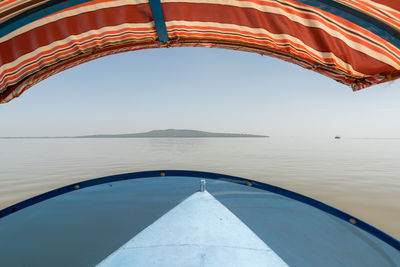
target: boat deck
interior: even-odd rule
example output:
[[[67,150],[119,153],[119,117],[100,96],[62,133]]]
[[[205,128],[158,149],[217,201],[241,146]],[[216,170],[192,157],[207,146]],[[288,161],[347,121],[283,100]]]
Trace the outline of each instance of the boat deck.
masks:
[[[152,176],[147,174],[145,178],[125,179],[104,179],[101,184],[85,187],[83,183],[72,191],[42,201],[0,218],[0,266],[92,266],[98,264],[129,241],[198,191],[200,180],[205,178],[209,194],[225,207],[273,251],[282,261],[291,266],[400,266],[400,251],[382,239],[356,226],[359,221],[348,221],[320,209],[281,194],[257,188],[250,181],[230,182],[226,179],[217,179],[215,175],[209,176],[197,173],[197,177],[180,175]],[[180,225],[183,237],[186,229],[193,229],[193,222],[189,220],[187,225]],[[169,231],[170,223],[159,224],[164,225],[165,231]],[[226,262],[226,266],[238,266],[233,263]],[[251,267],[251,257],[247,260]],[[232,235],[239,234],[233,231]]]

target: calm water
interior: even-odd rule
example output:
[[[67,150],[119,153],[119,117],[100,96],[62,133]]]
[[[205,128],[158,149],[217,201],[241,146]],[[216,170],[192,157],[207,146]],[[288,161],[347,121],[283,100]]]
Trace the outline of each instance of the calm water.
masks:
[[[216,138],[154,139],[0,139],[0,209],[40,193],[65,185],[84,180],[122,173],[160,169],[183,169],[215,172],[249,178],[276,185],[310,196],[354,215],[400,239],[400,140],[334,139],[317,140],[294,138],[281,139],[273,138],[266,139],[238,138]]]

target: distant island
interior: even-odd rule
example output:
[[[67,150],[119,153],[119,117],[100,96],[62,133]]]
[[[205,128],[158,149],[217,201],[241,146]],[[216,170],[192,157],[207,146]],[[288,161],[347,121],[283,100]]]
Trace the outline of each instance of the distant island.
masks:
[[[141,133],[123,134],[101,135],[94,135],[78,136],[75,138],[195,138],[216,137],[267,137],[269,136],[247,134],[225,133],[217,133],[201,131],[194,130],[178,129],[168,129],[166,130],[155,130],[147,132]]]
[[[52,137],[0,137],[6,139],[24,139],[22,138],[31,139],[56,138],[205,138],[230,137],[261,138],[267,138],[270,136],[260,135],[247,134],[227,133],[219,133],[200,131],[195,130],[177,129],[169,129],[165,130],[155,130],[147,132],[140,133],[122,134],[98,134],[94,135],[74,136]]]

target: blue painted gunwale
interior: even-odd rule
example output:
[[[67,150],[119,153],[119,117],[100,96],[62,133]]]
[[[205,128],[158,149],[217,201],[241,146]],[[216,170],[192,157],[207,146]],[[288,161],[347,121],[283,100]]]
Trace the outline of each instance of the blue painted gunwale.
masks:
[[[182,177],[190,177],[211,179],[234,183],[252,187],[267,191],[290,198],[314,207],[334,216],[367,232],[400,251],[400,241],[392,237],[371,225],[357,218],[335,208],[319,201],[292,191],[288,190],[272,185],[252,180],[239,177],[222,174],[206,172],[185,170],[156,170],[154,171],[149,171],[129,173],[110,176],[92,179],[69,185],[53,190],[47,192],[23,201],[1,210],[0,211],[0,219],[13,213],[38,203],[55,197],[69,192],[101,184],[126,180],[145,178],[151,178],[160,177],[160,179],[165,179],[169,176]]]
[[[395,29],[373,17],[332,0],[294,0],[296,1],[325,11],[352,22],[368,30],[389,42],[398,48],[400,48],[400,33]],[[50,1],[26,11],[0,24],[0,38],[12,32],[17,29],[46,16],[70,7],[92,1],[90,0],[52,0]],[[149,0],[150,5],[158,36],[160,42],[166,43],[168,38],[160,0]]]

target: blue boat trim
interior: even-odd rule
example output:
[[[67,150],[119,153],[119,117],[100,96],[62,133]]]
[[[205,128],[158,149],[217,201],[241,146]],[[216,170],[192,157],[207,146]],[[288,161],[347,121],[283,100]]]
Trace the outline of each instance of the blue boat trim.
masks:
[[[169,39],[168,36],[164,18],[161,6],[161,4],[160,0],[149,0],[150,7],[155,25],[158,37],[160,42],[165,43],[167,43]]]
[[[0,219],[15,212],[23,209],[38,203],[66,193],[84,188],[107,183],[140,178],[149,178],[160,177],[160,179],[164,179],[169,176],[185,176],[210,179],[219,180],[253,187],[281,195],[301,202],[307,204],[343,220],[369,233],[400,251],[400,241],[392,237],[371,225],[361,220],[333,207],[311,198],[279,187],[239,177],[221,174],[206,172],[183,170],[157,170],[155,171],[148,171],[122,174],[93,179],[65,186],[39,195],[23,201],[1,210],[0,211]]]

